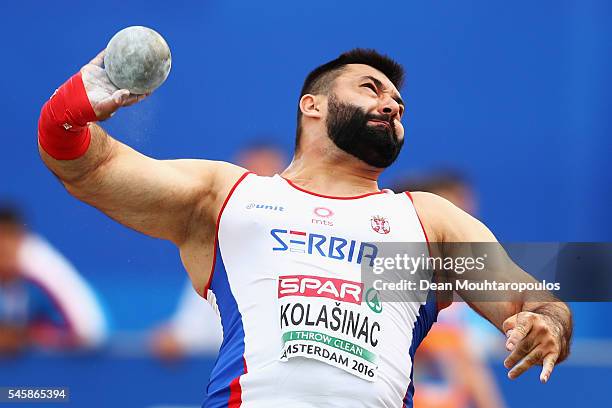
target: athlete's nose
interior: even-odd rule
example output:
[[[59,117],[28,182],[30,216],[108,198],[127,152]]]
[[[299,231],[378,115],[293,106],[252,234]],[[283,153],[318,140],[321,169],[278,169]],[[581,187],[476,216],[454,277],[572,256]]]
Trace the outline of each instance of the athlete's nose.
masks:
[[[380,112],[392,118],[398,117],[400,112],[400,106],[397,101],[390,97],[391,96],[386,95],[381,105]]]

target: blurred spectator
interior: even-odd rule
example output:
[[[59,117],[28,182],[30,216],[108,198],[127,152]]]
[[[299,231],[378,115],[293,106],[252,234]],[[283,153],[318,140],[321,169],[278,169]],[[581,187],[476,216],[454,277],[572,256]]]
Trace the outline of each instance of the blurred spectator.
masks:
[[[31,346],[49,348],[93,347],[98,345],[106,338],[106,320],[93,292],[70,264],[43,239],[27,231],[20,213],[14,208],[0,204],[0,354],[12,354]]]
[[[191,354],[217,354],[223,338],[220,319],[211,306],[206,300],[198,295],[188,281],[181,295],[176,311],[169,321],[153,333],[152,345],[154,353],[164,360],[175,360]]]
[[[457,170],[451,169],[441,169],[426,174],[419,177],[406,178],[396,184],[395,191],[421,191],[434,193],[446,199],[465,211],[470,214],[476,215],[478,211],[478,206],[476,194],[467,176],[463,173]]]
[[[186,354],[203,353],[217,353],[222,341],[222,331],[219,316],[213,310],[209,303],[197,294],[189,282],[186,282],[177,310],[168,322],[153,333],[152,342],[153,351],[161,358],[168,360],[178,359]],[[236,163],[241,166],[261,176],[270,176],[282,172],[287,164],[286,154],[280,147],[272,143],[264,141],[257,141],[249,144],[237,154]]]
[[[287,160],[285,152],[277,145],[266,141],[257,141],[249,144],[238,153],[236,159],[235,163],[261,176],[272,176],[283,171],[287,164]]]
[[[488,329],[487,335],[478,339],[470,333],[470,329],[476,327],[468,324],[468,317],[476,314],[463,303],[455,303],[440,312],[437,322],[417,350],[415,361],[415,386],[418,390],[414,397],[414,406],[422,408],[461,408],[473,406],[480,408],[499,408],[505,406],[492,374],[486,365],[482,351],[490,346],[483,347],[482,339],[489,343],[493,333],[495,343],[503,344],[500,334]],[[432,172],[423,177],[407,178],[395,186],[394,191],[422,191],[434,193],[448,200],[470,214],[477,212],[477,202],[474,191],[466,176],[459,171],[446,169]]]

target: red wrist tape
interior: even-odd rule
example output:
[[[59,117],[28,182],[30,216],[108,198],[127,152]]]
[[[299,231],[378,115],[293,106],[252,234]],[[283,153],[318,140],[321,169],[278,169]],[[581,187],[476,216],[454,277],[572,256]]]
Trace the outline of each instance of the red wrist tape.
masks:
[[[98,120],[87,96],[80,72],[66,81],[43,106],[38,125],[38,140],[44,151],[57,160],[72,160],[84,155],[90,145],[90,133],[88,123]]]

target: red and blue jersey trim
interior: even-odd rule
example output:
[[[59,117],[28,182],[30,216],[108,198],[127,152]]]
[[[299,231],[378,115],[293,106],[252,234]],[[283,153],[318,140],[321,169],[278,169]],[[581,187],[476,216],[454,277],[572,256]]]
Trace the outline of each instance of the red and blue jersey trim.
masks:
[[[437,299],[436,301],[435,291],[429,291],[426,303],[420,306],[415,324],[412,333],[412,340],[409,352],[412,364],[410,375],[410,382],[403,401],[403,408],[413,408],[413,399],[415,390],[413,378],[414,370],[414,362],[416,350],[423,340],[437,319],[438,314]]]
[[[241,314],[231,288],[218,243],[218,232],[222,214],[231,196],[238,186],[250,172],[245,172],[236,182],[229,192],[221,208],[217,218],[214,248],[215,250],[210,277],[203,291],[203,296],[207,297],[209,288],[215,295],[223,329],[223,341],[214,367],[211,374],[207,388],[207,397],[201,407],[205,408],[228,407],[240,407],[242,400],[242,388],[240,382],[241,376],[247,373],[247,363],[244,357],[245,348],[244,337],[244,331]]]
[[[207,397],[202,408],[239,407],[242,402],[242,388],[240,382],[241,376],[247,373],[247,364],[244,357],[245,347],[243,321],[229,282],[220,251],[217,248],[217,259],[210,289],[215,294],[223,328],[224,339],[220,348],[217,360],[211,374],[207,390]]]

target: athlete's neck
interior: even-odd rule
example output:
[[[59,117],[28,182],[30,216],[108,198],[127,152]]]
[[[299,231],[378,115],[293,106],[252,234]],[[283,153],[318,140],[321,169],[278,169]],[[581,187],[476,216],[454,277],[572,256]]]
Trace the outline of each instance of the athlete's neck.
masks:
[[[325,195],[344,197],[355,196],[378,191],[378,178],[383,169],[376,169],[368,166],[353,157],[335,157],[328,155],[322,155],[317,158],[304,154],[296,154],[290,165],[281,175],[298,186],[312,192]]]

